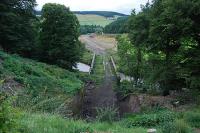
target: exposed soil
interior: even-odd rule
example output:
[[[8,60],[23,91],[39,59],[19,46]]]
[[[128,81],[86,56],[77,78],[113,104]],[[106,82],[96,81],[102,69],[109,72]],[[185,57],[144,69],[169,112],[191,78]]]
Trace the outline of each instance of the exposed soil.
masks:
[[[200,133],[200,129],[197,129],[196,128],[195,133]]]
[[[23,88],[23,86],[22,85],[11,78],[6,78],[8,79],[5,79],[0,87],[0,91],[5,92],[9,94],[15,95],[17,91]]]
[[[79,40],[84,43],[85,43],[86,48],[91,51],[101,55],[106,54],[106,50],[113,49],[117,48],[116,47],[116,41],[114,41],[114,36],[113,39],[106,39],[105,37],[101,36],[92,36],[92,37],[88,35],[83,35],[79,37]]]

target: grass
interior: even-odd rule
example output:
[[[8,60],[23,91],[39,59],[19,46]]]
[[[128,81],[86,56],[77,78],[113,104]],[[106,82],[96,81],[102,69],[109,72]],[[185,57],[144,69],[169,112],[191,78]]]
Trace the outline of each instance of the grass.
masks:
[[[103,56],[97,55],[96,56],[93,72],[92,75],[93,76],[96,83],[98,86],[100,84],[104,76],[104,71],[103,60]]]
[[[200,128],[200,109],[198,108],[196,109],[194,109],[190,111],[185,112],[184,115],[183,119],[188,122],[191,126],[196,128]]]
[[[97,15],[84,15],[78,14],[76,15],[81,25],[99,25],[104,27],[114,21],[115,20],[110,20],[105,17]]]
[[[93,56],[93,53],[88,50],[85,50],[82,57],[81,58],[81,63],[88,64],[86,65],[91,65],[92,60]]]
[[[127,129],[126,127],[122,127],[118,122],[111,124],[107,123],[103,123],[99,122],[88,123],[82,120],[76,120],[68,119],[64,119],[59,116],[55,115],[43,114],[36,114],[24,113],[18,123],[21,125],[21,131],[31,133],[75,133],[86,132],[90,133],[99,132],[121,133],[146,133],[146,130],[147,129],[138,127],[139,128],[131,128]]]
[[[27,110],[47,112],[54,112],[59,113],[64,110],[64,114],[67,114],[68,106],[72,97],[81,89],[83,85],[82,81],[77,78],[76,74],[60,68],[56,66],[46,64],[37,62],[32,60],[19,57],[15,55],[9,55],[5,53],[0,51],[0,57],[1,61],[0,68],[0,81],[2,81],[2,85],[7,84],[12,84],[6,81],[12,80],[11,81],[20,83],[20,88],[16,89],[20,91],[16,98],[16,105],[22,108]]]
[[[101,41],[108,43],[111,43],[116,45],[117,41],[116,43],[116,35],[112,34],[105,34],[103,35],[97,35],[96,38]]]
[[[188,125],[188,123],[181,119],[177,119],[173,122],[168,122],[163,125],[162,125],[161,129],[162,133],[194,133],[193,129]]]

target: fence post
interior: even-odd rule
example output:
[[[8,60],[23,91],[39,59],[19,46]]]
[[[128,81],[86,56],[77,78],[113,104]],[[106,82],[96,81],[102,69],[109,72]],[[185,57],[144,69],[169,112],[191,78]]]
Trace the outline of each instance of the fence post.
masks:
[[[96,54],[94,52],[93,57],[90,68],[89,72],[89,76],[90,75],[94,66],[94,65]]]

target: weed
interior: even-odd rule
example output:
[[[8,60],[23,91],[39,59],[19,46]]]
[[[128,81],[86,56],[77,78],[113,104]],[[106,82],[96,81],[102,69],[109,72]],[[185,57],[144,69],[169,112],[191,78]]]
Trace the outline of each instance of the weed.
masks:
[[[96,110],[97,114],[96,119],[99,121],[105,121],[111,123],[115,120],[116,120],[116,118],[118,114],[118,109],[113,107],[107,107],[103,108],[97,108]]]

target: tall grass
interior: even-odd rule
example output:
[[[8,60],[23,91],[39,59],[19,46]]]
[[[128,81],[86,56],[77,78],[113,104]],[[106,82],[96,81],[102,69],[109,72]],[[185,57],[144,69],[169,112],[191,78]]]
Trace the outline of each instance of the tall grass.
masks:
[[[19,122],[21,125],[21,131],[28,133],[72,133],[89,132],[87,133],[102,132],[121,133],[146,133],[146,129],[142,128],[133,128],[127,129],[124,127],[120,126],[120,124],[116,123],[111,124],[107,123],[103,123],[99,122],[88,123],[82,120],[76,120],[68,119],[64,119],[59,116],[46,114],[33,114],[25,113],[19,121]]]
[[[184,114],[184,118],[186,122],[187,121],[192,127],[200,128],[200,110],[191,110],[193,111],[189,111]]]

